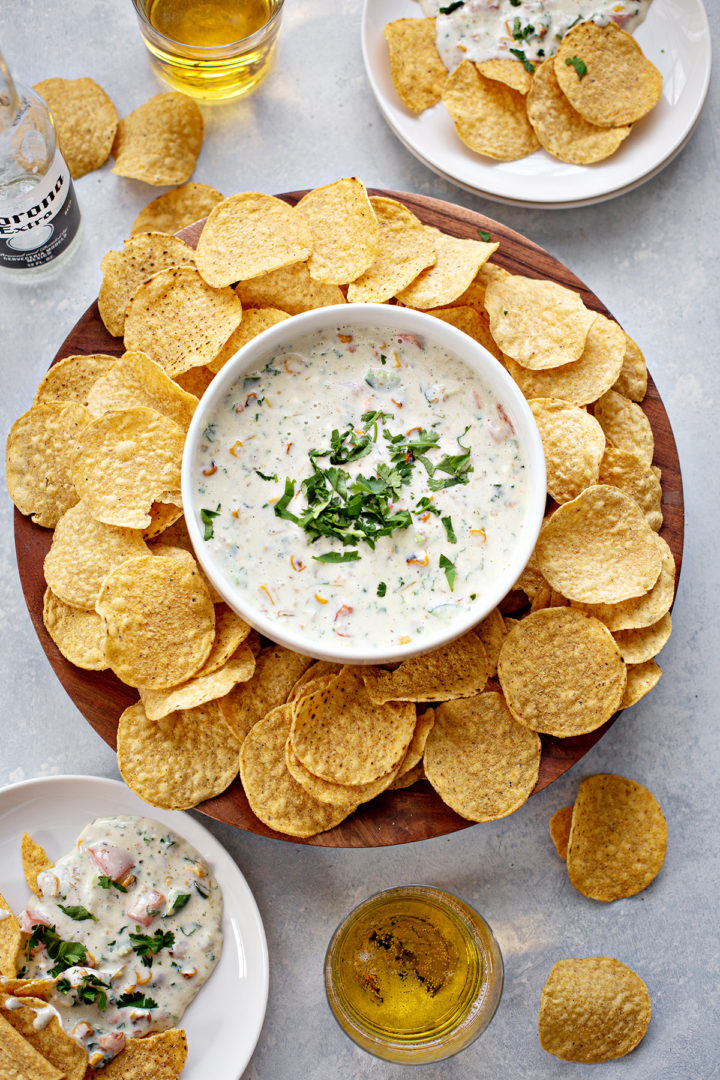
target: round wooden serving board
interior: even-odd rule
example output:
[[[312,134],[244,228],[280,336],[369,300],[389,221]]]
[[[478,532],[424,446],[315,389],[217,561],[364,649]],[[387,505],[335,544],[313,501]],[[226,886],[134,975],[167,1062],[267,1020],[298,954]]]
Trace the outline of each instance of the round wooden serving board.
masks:
[[[211,817],[257,834],[303,843],[333,847],[373,847],[416,841],[460,830],[472,824],[447,808],[425,780],[406,790],[384,793],[359,809],[336,828],[304,841],[275,832],[260,822],[250,810],[239,780],[220,796],[197,807]],[[25,598],[36,632],[55,672],[81,713],[109,745],[115,748],[117,724],[121,711],[138,700],[138,692],[119,681],[110,671],[92,672],[79,669],[63,658],[43,626],[43,560],[51,544],[52,532],[35,524],[15,510],[15,539],[19,571]],[[369,193],[399,199],[425,223],[454,236],[476,239],[480,228],[501,244],[492,260],[511,272],[554,281],[578,291],[588,308],[612,317],[603,304],[572,272],[537,245],[498,222],[474,212],[443,201],[400,192],[376,190]],[[655,435],[655,462],[662,470],[664,524],[661,533],[671,547],[679,574],[682,558],[684,523],[682,482],[676,447],[669,420],[651,377],[643,407]],[[542,790],[584,756],[617,718],[588,735],[562,739],[542,735],[543,752],[536,791]],[[111,337],[103,325],[95,302],[84,314],[59,349],[53,363],[69,355],[99,352],[119,356],[124,352],[122,339]],[[194,247],[204,223],[198,222],[179,234]],[[281,197],[294,205],[305,192],[292,192]]]

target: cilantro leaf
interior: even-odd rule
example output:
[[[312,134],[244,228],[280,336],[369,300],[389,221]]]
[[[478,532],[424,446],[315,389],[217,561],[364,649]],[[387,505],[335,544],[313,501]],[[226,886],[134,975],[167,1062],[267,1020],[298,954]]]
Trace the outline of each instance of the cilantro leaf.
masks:
[[[215,511],[203,507],[200,511],[201,520],[205,527],[203,539],[207,541],[213,537],[214,533],[214,526],[213,519],[219,515],[221,507],[219,503]]]
[[[454,563],[445,556],[441,554],[439,558],[439,567],[444,570],[451,592],[453,591],[457,572]]]
[[[172,948],[175,941],[174,932],[158,930],[152,936],[139,933],[130,933],[129,936],[132,948],[141,959],[144,966],[151,967],[153,958],[164,948]]]
[[[461,7],[464,6],[464,0],[456,0],[447,5],[438,9],[440,13],[445,14],[449,14]]]
[[[354,550],[346,552],[331,552],[318,556],[313,556],[313,560],[323,563],[344,563],[359,560],[360,556],[358,550]]]
[[[105,889],[109,889],[112,887],[123,893],[127,893],[127,888],[118,881],[112,879],[106,875],[100,875],[97,880],[98,884]]]
[[[135,991],[133,992],[125,992],[117,998],[115,1003],[117,1007],[129,1007],[131,1006],[149,1010],[157,1008],[157,1003],[154,999],[144,996],[141,991]]]
[[[478,228],[477,232],[481,240],[487,243],[491,242],[491,235],[488,231]]]
[[[258,469],[254,469],[255,473],[262,479],[265,481],[271,481],[278,482],[278,477],[276,473],[271,475],[266,474]]]
[[[587,67],[584,61],[576,55],[565,59],[566,66],[573,66],[581,81],[587,73]]]
[[[56,905],[68,916],[75,921],[82,921],[89,920],[98,921],[96,916],[91,913],[82,905],[72,906],[65,906],[61,904]]]
[[[29,960],[33,950],[39,945],[44,946],[50,959],[58,962],[48,972],[53,978],[64,971],[79,964],[86,964],[87,954],[85,947],[79,942],[65,941],[59,937],[54,926],[47,926],[43,924],[35,924],[32,929],[26,948],[26,955]]]
[[[534,73],[535,67],[527,58],[524,52],[520,49],[510,49],[509,52],[521,61],[525,70],[531,73]]]
[[[187,904],[191,898],[191,894],[178,894],[172,904],[172,912],[177,912],[183,909]]]
[[[451,516],[446,516],[441,519],[446,531],[447,538],[450,543],[455,544],[457,543],[457,538],[453,528]]]
[[[387,586],[385,582],[380,582],[377,587],[377,596],[381,598],[385,596],[387,591]]]

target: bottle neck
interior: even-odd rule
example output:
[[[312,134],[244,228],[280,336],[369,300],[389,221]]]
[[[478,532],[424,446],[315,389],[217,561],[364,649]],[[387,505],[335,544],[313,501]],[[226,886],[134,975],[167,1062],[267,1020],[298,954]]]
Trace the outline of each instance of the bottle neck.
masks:
[[[18,92],[6,61],[0,50],[0,130],[13,126],[21,108],[21,102]]]

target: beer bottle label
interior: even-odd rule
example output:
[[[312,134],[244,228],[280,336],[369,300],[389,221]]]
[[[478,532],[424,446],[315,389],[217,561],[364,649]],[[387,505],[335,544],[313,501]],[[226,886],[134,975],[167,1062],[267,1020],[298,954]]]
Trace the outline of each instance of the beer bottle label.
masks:
[[[49,170],[29,192],[15,199],[0,203],[0,267],[28,269],[47,264],[61,254],[71,243],[77,232],[80,221],[80,213],[70,173],[61,154],[57,151]]]

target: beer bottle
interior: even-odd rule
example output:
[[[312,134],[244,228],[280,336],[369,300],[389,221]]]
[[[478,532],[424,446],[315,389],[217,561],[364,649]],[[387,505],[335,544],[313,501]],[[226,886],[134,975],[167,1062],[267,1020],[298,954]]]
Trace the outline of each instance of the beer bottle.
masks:
[[[49,108],[38,94],[15,83],[0,52],[0,269],[11,272],[15,280],[56,268],[77,248],[80,214],[70,173],[56,142],[55,124]]]

